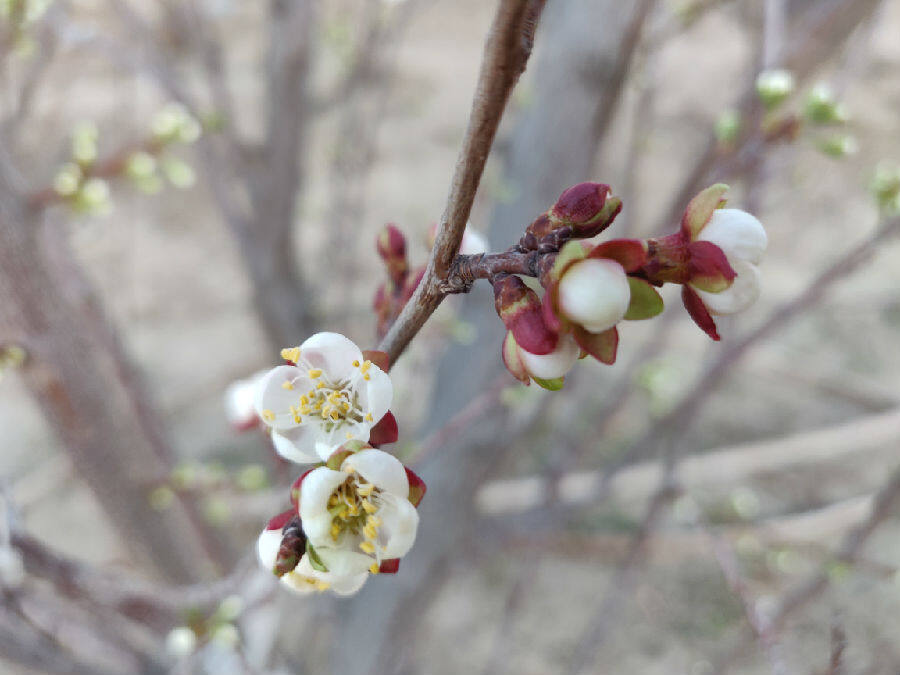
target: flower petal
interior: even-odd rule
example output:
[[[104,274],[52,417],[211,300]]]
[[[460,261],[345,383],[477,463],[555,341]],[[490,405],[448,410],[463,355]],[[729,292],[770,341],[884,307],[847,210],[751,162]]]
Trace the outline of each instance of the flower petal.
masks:
[[[315,451],[316,435],[314,427],[308,423],[296,427],[279,431],[273,430],[271,436],[275,450],[281,457],[296,463],[310,463],[319,462],[320,458]]]
[[[520,353],[512,332],[508,331],[503,343],[501,352],[503,362],[509,372],[517,379],[526,385],[530,385],[531,379],[521,358]]]
[[[351,469],[370,482],[387,493],[392,494],[405,500],[409,494],[409,484],[403,464],[395,457],[385,452],[375,449],[367,449],[349,456],[344,462],[342,469]]]
[[[383,542],[382,557],[389,559],[402,557],[410,550],[415,540],[419,521],[418,511],[407,499],[393,499],[387,496],[384,500],[384,507],[378,511],[383,523],[379,533],[379,540]]]
[[[699,234],[698,240],[710,241],[720,247],[730,260],[738,259],[757,264],[761,261],[768,244],[766,231],[760,221],[751,214],[739,209],[724,208],[714,211],[709,221]]]
[[[600,333],[616,325],[624,317],[630,302],[630,286],[623,266],[617,260],[601,258],[590,258],[573,264],[565,273],[558,284],[558,306],[565,318],[593,333]]]
[[[332,521],[332,517],[327,508],[329,499],[334,490],[348,478],[346,474],[323,467],[319,467],[310,472],[303,482],[300,496],[299,511],[303,529],[309,539],[317,546],[322,542],[331,543],[330,533]]]
[[[388,411],[392,402],[393,388],[390,376],[373,363],[368,370],[369,381],[363,380],[360,390],[360,402],[364,411],[371,414],[374,420],[380,420]],[[361,440],[369,440],[365,438]]]
[[[257,543],[257,554],[261,565],[270,572],[273,571],[282,541],[282,532],[280,528],[278,529],[268,529],[263,531],[259,536]]]
[[[530,376],[544,380],[552,380],[564,376],[577,361],[580,354],[580,349],[570,334],[561,334],[556,349],[552,353],[545,355],[534,355],[520,348],[518,355]]]
[[[712,315],[725,315],[737,313],[745,310],[757,300],[760,294],[760,274],[756,265],[742,260],[735,260],[731,263],[738,275],[729,288],[717,293],[710,293],[696,288],[697,293]]]
[[[289,407],[299,404],[298,385],[301,390],[306,381],[298,367],[283,365],[272,369],[259,380],[255,394],[254,405],[256,412],[266,425],[279,430],[292,428],[298,425]],[[285,389],[285,383],[291,383],[291,389]],[[304,384],[296,385],[292,384],[298,380]]]
[[[312,367],[322,369],[330,381],[335,382],[349,379],[355,370],[353,363],[363,361],[362,353],[358,346],[349,339],[341,334],[330,332],[322,332],[309,337],[301,346],[301,358]]]

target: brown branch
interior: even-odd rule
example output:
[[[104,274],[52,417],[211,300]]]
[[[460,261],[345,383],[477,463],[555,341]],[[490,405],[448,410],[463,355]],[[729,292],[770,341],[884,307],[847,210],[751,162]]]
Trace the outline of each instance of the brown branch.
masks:
[[[535,30],[545,0],[501,0],[488,36],[469,122],[455,170],[447,203],[424,277],[412,298],[379,346],[380,351],[387,352],[392,365],[446,296],[442,288],[458,250],[487,158],[512,89],[524,70],[531,52]]]

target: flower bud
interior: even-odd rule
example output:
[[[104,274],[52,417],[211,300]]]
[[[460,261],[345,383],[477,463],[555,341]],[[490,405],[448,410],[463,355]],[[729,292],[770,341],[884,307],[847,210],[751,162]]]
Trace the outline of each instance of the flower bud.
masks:
[[[847,121],[848,117],[845,107],[837,101],[833,90],[827,84],[819,83],[810,90],[804,105],[804,115],[811,122],[815,124],[828,124],[843,123]]]
[[[563,192],[548,213],[549,220],[554,229],[563,226],[572,226],[578,237],[586,238],[594,236],[610,225],[621,208],[621,200],[611,197],[610,187],[605,184],[585,182],[571,187]]]
[[[630,302],[630,288],[624,268],[616,261],[609,259],[585,259],[574,264],[566,270],[559,283],[558,296],[558,307],[562,314],[569,320],[582,326],[591,333],[599,333],[615,325],[624,318]]]
[[[561,382],[556,382],[566,375],[578,359],[581,353],[581,349],[570,334],[560,334],[555,350],[547,354],[539,355],[527,351],[517,344],[513,333],[509,331],[505,340],[502,351],[504,364],[514,377],[528,385],[533,378],[541,386],[546,388],[557,389],[561,388]]]
[[[795,82],[793,74],[789,71],[781,69],[773,69],[761,72],[758,76],[756,82],[756,89],[762,103],[769,109],[775,108],[784,101],[794,92]]]
[[[527,286],[519,277],[510,275],[497,279],[494,283],[495,307],[497,312],[507,329],[512,332],[518,345],[534,354],[548,354],[553,351],[557,344],[557,337],[547,326],[544,321],[541,302],[536,293]]]
[[[699,233],[697,241],[709,241],[717,245],[729,259],[739,259],[756,264],[760,262],[767,247],[767,236],[764,228],[758,219],[746,212],[738,209],[728,208],[714,210],[708,222]]]
[[[392,223],[387,223],[376,238],[376,250],[386,265],[390,279],[399,286],[403,281],[408,271],[408,266],[406,254],[406,239],[402,232]]]

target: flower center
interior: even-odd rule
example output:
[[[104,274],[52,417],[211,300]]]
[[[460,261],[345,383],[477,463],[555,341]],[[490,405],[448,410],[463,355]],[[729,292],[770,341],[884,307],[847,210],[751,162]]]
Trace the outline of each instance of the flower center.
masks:
[[[358,378],[369,381],[372,362],[367,360],[362,362],[354,359],[352,366],[359,371],[343,381],[332,381],[323,369],[311,367],[305,360],[301,360],[299,348],[282,349],[282,357],[300,367],[305,367],[307,377],[315,383],[314,387],[301,395],[297,404],[288,407],[296,424],[302,424],[304,416],[320,417],[325,431],[329,432],[342,426],[346,423],[373,422],[372,414],[364,412],[354,385]],[[295,389],[297,379],[283,382],[283,388],[289,390]]]
[[[343,534],[347,533],[360,540],[358,546],[365,553],[375,558],[369,571],[374,574],[378,572],[381,559],[378,541],[379,530],[384,523],[377,514],[381,504],[381,490],[351,470],[348,478],[333,492],[328,501],[328,510],[332,517],[331,537],[336,543]]]

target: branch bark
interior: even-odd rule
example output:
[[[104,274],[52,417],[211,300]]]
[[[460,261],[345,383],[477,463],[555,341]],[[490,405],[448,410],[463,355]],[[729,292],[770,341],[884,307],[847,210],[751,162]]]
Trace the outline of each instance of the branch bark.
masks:
[[[535,30],[545,0],[501,0],[488,35],[469,122],[454,173],[448,198],[425,274],[415,293],[378,348],[388,354],[393,364],[447,294],[441,289],[459,248],[486,161],[509,97],[531,54]]]

